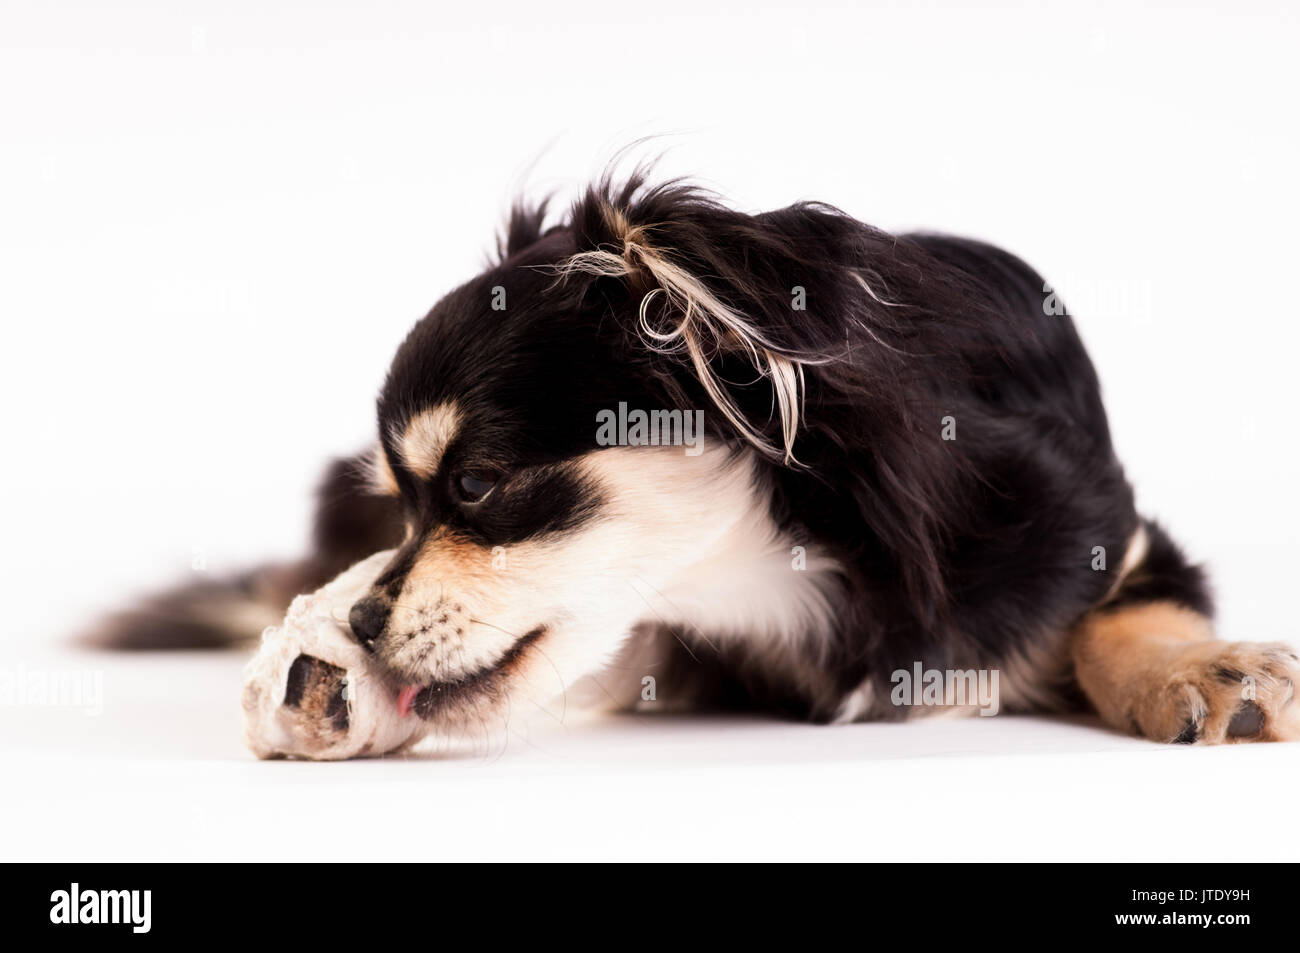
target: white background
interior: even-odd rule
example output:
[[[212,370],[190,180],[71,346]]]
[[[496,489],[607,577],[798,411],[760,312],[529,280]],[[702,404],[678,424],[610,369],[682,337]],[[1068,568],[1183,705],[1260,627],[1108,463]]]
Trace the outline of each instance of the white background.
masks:
[[[519,742],[486,758],[335,766],[256,765],[241,749],[235,719],[239,658],[101,659],[59,648],[99,610],[165,581],[299,551],[321,462],[369,440],[375,393],[399,339],[443,292],[475,273],[516,190],[572,192],[624,144],[651,135],[665,175],[689,173],[749,210],[820,198],[880,227],[942,229],[998,242],[1042,270],[1070,303],[1102,377],[1117,442],[1146,513],[1162,518],[1215,573],[1227,637],[1295,640],[1293,558],[1298,537],[1295,355],[1300,336],[1292,285],[1297,249],[1297,10],[1279,3],[700,3],[27,3],[0,6],[0,404],[4,409],[1,667],[92,667],[106,675],[103,715],[0,707],[0,743],[20,784],[0,794],[0,813],[32,818],[14,852],[25,857],[295,856],[307,849],[272,837],[285,810],[336,811],[335,793],[361,787],[371,803],[408,801],[411,849],[448,856],[592,856],[1129,857],[1300,856],[1295,826],[1274,824],[1300,774],[1300,746],[1170,751],[1072,724],[1023,719],[825,730],[761,723],[619,723],[563,731],[555,747]],[[1187,838],[1218,802],[1230,813],[1247,777],[1260,830],[1211,844]],[[470,820],[450,832],[422,820],[434,801],[463,806]],[[348,847],[361,856],[402,854],[382,829]],[[537,829],[516,798],[530,784],[547,807]],[[695,829],[681,820],[705,803],[727,821]],[[529,832],[507,834],[489,820],[499,808]],[[53,834],[60,812],[74,807],[82,825]],[[660,833],[635,837],[629,818]]]

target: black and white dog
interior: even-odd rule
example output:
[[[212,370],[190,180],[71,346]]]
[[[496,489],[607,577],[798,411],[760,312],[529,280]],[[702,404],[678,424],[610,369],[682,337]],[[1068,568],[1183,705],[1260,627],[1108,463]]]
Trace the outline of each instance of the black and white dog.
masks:
[[[1206,582],[1158,526],[1140,517],[1111,442],[1096,376],[1070,318],[1045,305],[1045,281],[1015,256],[978,242],[934,235],[889,235],[819,203],[750,216],[679,182],[653,187],[638,175],[621,184],[608,177],[588,190],[566,215],[549,225],[544,207],[515,209],[494,266],[440,300],[400,346],[378,403],[379,445],[368,456],[335,464],[324,485],[315,554],[298,564],[252,572],[237,585],[175,591],[115,621],[108,638],[121,645],[224,643],[236,617],[250,632],[354,561],[389,547],[397,553],[348,622],[400,693],[401,706],[448,729],[472,728],[585,686],[620,707],[662,702],[755,707],[825,722],[902,718],[917,711],[976,707],[952,673],[997,672],[1001,711],[1096,710],[1111,727],[1167,743],[1300,737],[1291,698],[1300,663],[1287,645],[1214,641]],[[925,695],[900,690],[900,673],[935,673]]]

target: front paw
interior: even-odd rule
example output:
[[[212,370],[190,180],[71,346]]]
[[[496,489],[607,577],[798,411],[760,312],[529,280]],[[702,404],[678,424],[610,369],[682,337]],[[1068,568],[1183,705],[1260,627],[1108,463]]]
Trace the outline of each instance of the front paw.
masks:
[[[1282,643],[1237,643],[1213,641],[1171,647],[1159,665],[1141,674],[1131,718],[1135,733],[1161,742],[1214,744],[1247,741],[1279,741],[1300,739],[1300,707],[1292,704],[1300,671],[1300,658],[1293,647]]]

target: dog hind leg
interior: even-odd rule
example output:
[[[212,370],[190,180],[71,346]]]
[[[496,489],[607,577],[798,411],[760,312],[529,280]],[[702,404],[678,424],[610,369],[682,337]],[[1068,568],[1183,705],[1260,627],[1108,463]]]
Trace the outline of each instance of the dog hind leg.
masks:
[[[1160,742],[1217,744],[1222,742],[1300,740],[1300,705],[1293,704],[1294,686],[1300,678],[1300,658],[1293,647],[1282,643],[1225,642],[1215,639],[1209,601],[1199,569],[1188,565],[1170,539],[1155,524],[1147,523],[1150,550],[1110,600],[1086,616],[1072,632],[1070,647],[1075,676],[1085,696],[1108,725]]]

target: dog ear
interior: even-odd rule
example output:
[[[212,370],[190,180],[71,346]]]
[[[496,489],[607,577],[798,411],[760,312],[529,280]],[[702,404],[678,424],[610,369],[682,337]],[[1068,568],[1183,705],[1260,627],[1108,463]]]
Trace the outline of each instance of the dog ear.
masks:
[[[778,235],[753,217],[727,209],[705,193],[674,182],[645,191],[638,177],[616,189],[607,179],[590,189],[575,207],[570,221],[579,250],[557,267],[562,279],[581,274],[603,288],[616,281],[635,305],[637,335],[642,346],[685,364],[708,398],[740,436],[771,459],[797,465],[794,451],[805,397],[805,366],[821,359],[809,349],[797,315],[791,315],[790,275],[798,270]],[[760,388],[735,381],[735,369],[744,365]]]
[[[639,353],[668,356],[659,366],[673,399],[714,403],[734,432],[781,470],[797,469],[846,495],[866,528],[857,544],[874,547],[884,573],[896,574],[923,612],[942,615],[947,598],[939,554],[964,523],[963,466],[937,432],[950,383],[970,378],[972,354],[992,363],[1002,360],[999,341],[985,337],[1003,313],[964,269],[941,262],[916,241],[887,234],[821,203],[803,203],[755,216],[731,210],[706,193],[674,182],[647,189],[639,176],[616,188],[607,177],[580,198],[567,224],[578,250],[557,266],[562,280],[580,275],[579,289],[594,281],[621,282],[629,299],[618,311],[631,326],[627,336]]]

